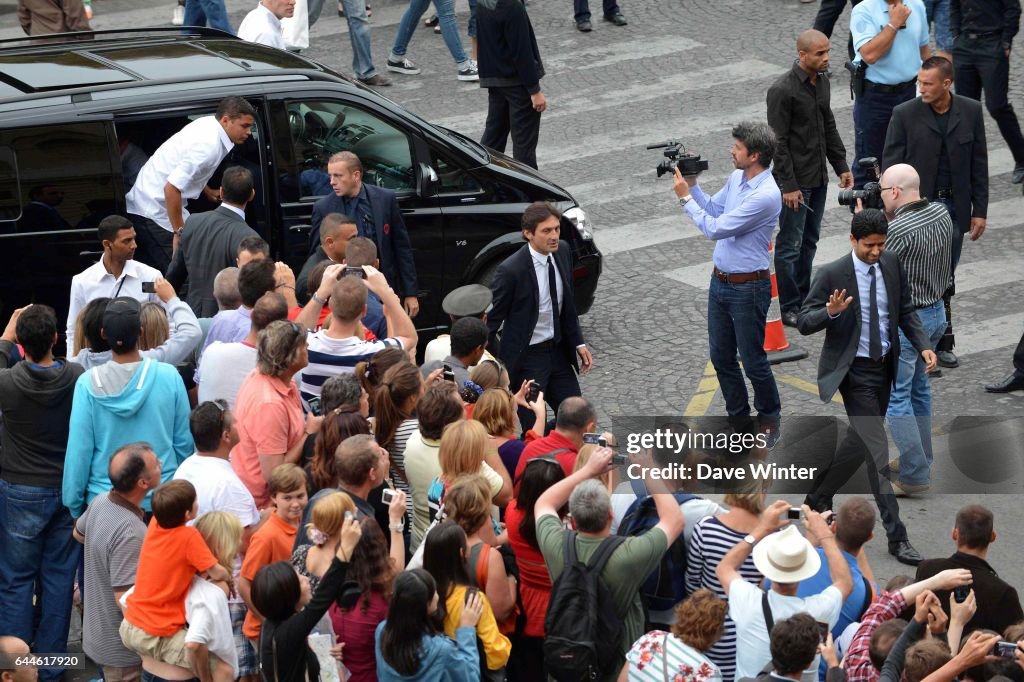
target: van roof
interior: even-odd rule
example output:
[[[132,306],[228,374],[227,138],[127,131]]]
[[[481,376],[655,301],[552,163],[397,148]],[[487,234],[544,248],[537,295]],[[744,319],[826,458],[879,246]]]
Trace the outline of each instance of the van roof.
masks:
[[[186,29],[177,28],[98,31],[0,41],[0,103],[12,99],[24,99],[26,95],[88,89],[100,86],[125,87],[180,78],[189,81],[306,72],[312,78],[339,79],[336,74],[296,54],[245,41],[214,29],[190,27]]]

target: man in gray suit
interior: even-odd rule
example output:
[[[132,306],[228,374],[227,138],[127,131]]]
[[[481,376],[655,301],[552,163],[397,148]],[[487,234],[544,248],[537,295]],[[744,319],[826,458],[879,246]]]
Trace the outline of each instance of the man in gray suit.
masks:
[[[250,170],[240,166],[233,166],[224,171],[221,183],[221,205],[212,211],[190,215],[182,231],[180,245],[168,269],[166,277],[178,291],[187,279],[188,283],[186,301],[198,318],[211,317],[219,311],[213,292],[214,278],[222,269],[236,265],[240,242],[246,237],[260,237],[245,221],[245,206],[254,198],[254,181]]]
[[[853,252],[817,269],[798,318],[798,328],[803,336],[827,330],[818,368],[819,397],[826,403],[839,390],[851,425],[831,462],[820,469],[805,503],[815,510],[831,509],[833,496],[865,462],[867,467],[867,477],[888,537],[890,553],[903,563],[915,565],[923,559],[910,543],[892,487],[879,473],[888,465],[888,444],[883,424],[901,346],[897,328],[902,330],[930,369],[936,365],[936,357],[916,315],[905,271],[895,254],[883,252],[888,226],[882,211],[864,208],[852,217],[850,239]]]

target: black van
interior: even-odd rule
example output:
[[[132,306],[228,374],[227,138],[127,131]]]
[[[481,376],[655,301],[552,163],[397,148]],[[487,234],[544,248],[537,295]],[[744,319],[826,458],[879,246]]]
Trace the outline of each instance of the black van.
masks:
[[[105,215],[124,212],[132,156],[152,154],[164,140],[195,118],[210,114],[225,95],[243,96],[257,109],[257,123],[249,142],[235,149],[231,161],[251,168],[257,180],[257,195],[247,211],[247,222],[270,242],[273,254],[298,272],[308,252],[311,209],[317,198],[331,191],[325,172],[327,158],[336,151],[356,152],[366,167],[364,181],[395,190],[408,229],[417,267],[421,311],[416,321],[425,340],[448,324],[439,304],[449,290],[470,282],[488,283],[498,263],[523,244],[518,220],[528,202],[549,199],[564,211],[562,237],[572,246],[577,307],[585,313],[592,304],[602,262],[585,215],[570,194],[535,171],[452,130],[435,126],[378,93],[301,56],[236,39],[212,29],[99,31],[59,37],[0,41],[0,322],[15,308],[31,302],[47,303],[66,316],[71,278],[101,257],[95,226]],[[213,208],[191,201],[189,210]]]

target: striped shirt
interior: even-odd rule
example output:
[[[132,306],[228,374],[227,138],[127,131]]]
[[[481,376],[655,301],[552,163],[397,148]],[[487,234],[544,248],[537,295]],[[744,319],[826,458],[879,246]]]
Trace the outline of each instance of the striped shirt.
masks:
[[[895,216],[889,225],[885,248],[896,254],[907,273],[912,301],[917,308],[933,305],[940,299],[951,283],[952,273],[951,256],[953,233],[953,224],[947,209],[942,203],[923,200],[907,204],[896,209]]]
[[[308,338],[308,366],[302,371],[300,389],[303,401],[307,401],[311,398],[320,396],[322,387],[328,378],[347,372],[352,372],[359,362],[367,361],[378,352],[392,346],[405,349],[399,339],[391,338],[369,342],[356,337],[334,338],[328,336],[325,329],[310,334]]]
[[[746,534],[728,527],[716,517],[708,516],[700,520],[693,532],[688,546],[687,569],[685,580],[687,592],[691,593],[702,587],[708,588],[720,598],[727,599],[725,591],[717,577],[715,570],[722,559]],[[704,655],[719,668],[724,682],[730,682],[734,679],[736,667],[736,623],[726,614],[722,636]],[[757,586],[763,575],[754,567],[753,555],[749,555],[739,569],[739,573],[745,581]]]
[[[629,682],[663,682],[663,680],[685,680],[689,682],[722,682],[722,674],[715,664],[699,652],[676,637],[663,631],[655,630],[644,634],[626,654]]]
[[[407,497],[407,513],[411,524],[413,509],[412,496],[407,479],[404,460],[406,445],[410,436],[418,430],[418,419],[410,418],[402,421],[397,428],[392,438],[391,443],[388,448],[391,465],[391,479],[394,486],[405,493]]]

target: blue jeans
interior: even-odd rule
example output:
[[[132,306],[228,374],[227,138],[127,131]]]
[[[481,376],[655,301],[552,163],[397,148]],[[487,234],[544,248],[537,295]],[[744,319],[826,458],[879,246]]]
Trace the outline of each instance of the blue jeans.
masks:
[[[780,216],[780,225],[774,252],[775,264],[781,311],[786,312],[798,312],[809,290],[811,272],[826,203],[827,185],[801,189],[804,205],[795,211],[783,206]]]
[[[950,23],[950,0],[924,0],[926,15],[929,24],[934,23],[936,47],[940,51],[951,53],[953,48],[953,40]]]
[[[779,392],[764,347],[766,318],[771,298],[770,280],[766,279],[738,284],[725,284],[712,275],[709,293],[708,323],[710,354],[726,404],[727,412],[729,416],[746,416],[750,414],[747,389],[737,359],[737,350],[743,365],[743,370],[754,388],[754,406],[759,415],[778,416],[781,410]]]
[[[900,92],[894,93],[886,93],[867,89],[855,100],[853,116],[855,131],[855,161],[869,157],[875,157],[881,165],[886,134],[893,110],[896,106],[914,98],[916,93],[914,85],[910,85]],[[867,181],[866,172],[855,162],[852,166],[855,187],[861,189]]]
[[[35,652],[66,653],[75,574],[81,553],[81,546],[72,536],[74,521],[62,502],[61,489],[19,485],[0,480],[0,615],[0,635],[14,635],[29,643]],[[38,626],[33,633],[33,597],[38,582],[41,589],[40,616]],[[63,671],[59,669],[41,669],[40,679],[55,680]]]
[[[574,0],[574,18],[577,23],[585,20],[589,21],[591,18],[591,14],[589,6],[589,0]],[[604,16],[609,17],[620,13],[619,7],[616,0],[602,0],[603,10]]]
[[[899,481],[909,484],[920,485],[928,483],[933,456],[931,436],[931,401],[930,382],[924,362],[901,329],[899,333],[900,353],[896,374],[895,385],[891,391],[887,414],[892,438],[899,451],[900,464]],[[918,309],[916,313],[932,348],[937,345],[947,327],[943,301],[941,299],[930,306]]]
[[[345,17],[348,26],[353,55],[352,67],[356,78],[364,80],[372,77],[377,74],[372,59],[369,23],[365,8],[366,0],[341,0],[344,9]],[[322,11],[324,0],[308,0],[308,23],[311,28],[318,19]]]
[[[450,52],[457,65],[463,65],[468,59],[462,44],[455,18],[454,0],[433,0],[434,6],[438,16],[441,33]],[[411,0],[407,9],[400,21],[391,53],[402,58],[406,53],[410,40],[419,23],[421,18],[429,6],[431,0]]]
[[[184,26],[207,26],[224,31],[231,34],[236,34],[229,21],[224,0],[186,0],[184,19]]]

